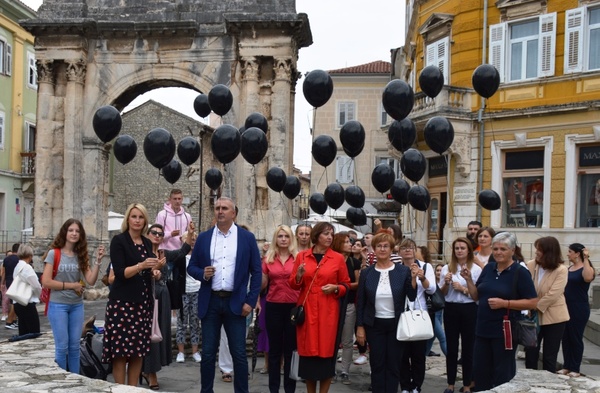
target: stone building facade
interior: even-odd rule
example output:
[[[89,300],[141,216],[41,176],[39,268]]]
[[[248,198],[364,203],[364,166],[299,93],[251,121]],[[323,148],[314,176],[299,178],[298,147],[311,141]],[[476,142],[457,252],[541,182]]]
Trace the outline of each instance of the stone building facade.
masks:
[[[132,161],[124,165],[117,161],[111,153],[111,160],[112,174],[110,184],[111,191],[110,210],[124,214],[128,205],[132,203],[141,203],[146,207],[152,223],[159,211],[163,209],[163,203],[168,200],[171,188],[182,189],[184,196],[184,207],[201,230],[209,224],[212,215],[210,209],[211,200],[210,191],[203,191],[204,174],[210,167],[215,167],[222,171],[222,166],[218,161],[214,160],[210,148],[211,128],[195,120],[157,102],[151,100],[122,115],[123,123],[121,134],[130,135],[136,141],[138,149],[136,156]],[[177,145],[184,137],[191,136],[196,138],[201,146],[201,155],[197,162],[189,166],[180,162],[182,168],[182,175],[176,183],[171,184],[165,180],[163,176],[159,176],[159,171],[148,162],[143,151],[143,142],[148,132],[155,128],[164,128],[171,133]],[[176,155],[174,159],[180,161]],[[200,212],[204,213],[201,218]]]

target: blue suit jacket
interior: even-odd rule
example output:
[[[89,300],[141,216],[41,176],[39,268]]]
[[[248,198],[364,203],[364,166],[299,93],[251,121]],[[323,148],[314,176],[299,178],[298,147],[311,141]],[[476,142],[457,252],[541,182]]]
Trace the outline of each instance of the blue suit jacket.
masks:
[[[230,310],[237,315],[241,315],[243,305],[247,303],[254,308],[257,302],[262,279],[261,259],[256,240],[252,233],[238,226],[237,231],[238,242],[237,246],[233,292],[230,298]],[[203,318],[206,314],[210,300],[212,280],[204,280],[204,268],[211,265],[211,243],[214,227],[198,235],[187,270],[190,276],[202,282],[199,292],[198,303],[198,318]]]
[[[376,294],[381,274],[375,269],[375,265],[372,265],[360,273],[356,310],[357,314],[357,318],[356,322],[357,326],[373,326],[375,318],[375,308]],[[400,263],[396,263],[394,269],[389,272],[390,285],[394,302],[395,318],[397,323],[401,313],[404,312],[405,300],[408,295],[409,301],[414,301],[416,297],[416,288],[412,288],[412,279],[410,269]]]

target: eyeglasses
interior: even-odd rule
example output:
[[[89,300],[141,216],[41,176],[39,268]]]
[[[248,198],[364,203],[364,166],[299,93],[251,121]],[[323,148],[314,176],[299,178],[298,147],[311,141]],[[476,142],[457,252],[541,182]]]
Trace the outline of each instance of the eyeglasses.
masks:
[[[150,234],[154,235],[155,236],[164,237],[164,233],[162,232],[157,231],[153,230],[150,230]]]
[[[385,249],[389,249],[392,247],[388,244],[379,244],[374,248],[385,250]]]
[[[402,251],[406,251],[410,250],[412,251],[415,249],[412,247],[400,247],[399,250]]]

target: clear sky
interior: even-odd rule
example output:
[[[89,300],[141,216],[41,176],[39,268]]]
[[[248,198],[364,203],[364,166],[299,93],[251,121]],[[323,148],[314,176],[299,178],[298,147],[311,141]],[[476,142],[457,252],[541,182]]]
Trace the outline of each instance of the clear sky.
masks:
[[[309,47],[300,50],[298,68],[303,75],[314,69],[328,70],[354,66],[378,60],[390,61],[390,50],[404,44],[405,0],[346,0],[342,1],[328,0],[296,0],[296,12],[308,14],[314,43]],[[294,164],[306,174],[310,171],[311,158],[310,153],[312,137],[309,132],[312,119],[312,109],[302,95],[303,77],[297,84],[295,125]],[[190,90],[182,92],[182,88],[173,95],[163,93],[150,92],[136,99],[130,106],[137,106],[149,99],[153,99],[201,121],[193,110],[193,100],[198,93]],[[36,10],[42,2],[41,0],[20,0]],[[175,106],[174,103],[184,103]]]

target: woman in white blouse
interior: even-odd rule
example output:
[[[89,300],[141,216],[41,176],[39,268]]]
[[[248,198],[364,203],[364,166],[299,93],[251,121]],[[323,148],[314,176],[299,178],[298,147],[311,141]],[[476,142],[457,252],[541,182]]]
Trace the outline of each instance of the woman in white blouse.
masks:
[[[417,278],[417,295],[413,305],[413,309],[427,311],[427,307],[425,293],[432,295],[436,290],[435,269],[429,264],[415,258],[417,246],[415,242],[411,239],[405,239],[400,243],[399,252],[402,259],[402,264],[410,268]],[[427,340],[405,342],[405,349],[401,364],[401,373],[400,378],[401,390],[409,392],[420,391],[425,377],[426,351]]]
[[[461,352],[463,371],[463,392],[470,392],[472,383],[473,353],[477,312],[477,305],[469,294],[466,281],[459,273],[464,269],[470,270],[474,281],[476,282],[482,270],[476,263],[471,243],[467,238],[459,237],[452,244],[452,255],[450,263],[442,268],[439,285],[440,289],[445,296],[444,321],[444,328],[446,336],[447,348],[446,366],[448,386],[444,393],[453,393],[457,373],[459,336],[461,340]]]
[[[493,261],[492,252],[492,240],[496,233],[494,229],[490,227],[483,227],[478,230],[476,235],[478,244],[478,249],[474,253],[475,256],[474,263],[482,269],[490,260]]]

